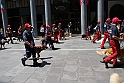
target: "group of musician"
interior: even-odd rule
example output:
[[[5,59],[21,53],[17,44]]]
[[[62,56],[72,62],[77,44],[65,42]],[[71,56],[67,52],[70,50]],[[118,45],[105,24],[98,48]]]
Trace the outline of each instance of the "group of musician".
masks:
[[[105,63],[105,66],[108,67],[108,64],[111,60],[113,63],[113,67],[116,67],[117,65],[117,56],[119,55],[120,51],[120,41],[123,41],[124,39],[124,20],[119,20],[119,18],[117,17],[115,17],[111,19],[109,18],[107,18],[104,24],[104,34],[103,32],[104,36],[102,42],[100,46],[101,49],[106,49],[104,45],[105,45],[106,40],[108,39],[109,44],[112,49],[113,53],[111,56],[109,56],[102,61],[100,62]],[[100,25],[100,21],[97,21],[97,25],[93,28],[93,34],[91,35],[94,35],[91,41],[91,42],[96,43],[97,40],[101,40],[101,34]],[[92,26],[91,24],[87,29],[86,33],[87,31],[86,38],[85,37],[86,41],[89,37],[91,39],[90,33]]]

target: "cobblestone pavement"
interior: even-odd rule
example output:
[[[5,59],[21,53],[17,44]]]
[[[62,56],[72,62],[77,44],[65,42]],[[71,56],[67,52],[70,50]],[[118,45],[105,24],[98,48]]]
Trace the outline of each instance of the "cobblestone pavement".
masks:
[[[0,50],[0,83],[109,83],[109,79],[111,74],[113,73],[117,73],[120,75],[121,79],[121,81],[124,81],[124,69],[122,68],[112,68],[106,69],[104,65],[105,64],[100,63],[100,59],[101,61],[103,56],[98,55],[96,52],[97,51],[102,49],[98,48],[100,47],[100,44],[94,44],[89,40],[81,40],[81,38],[77,37],[73,37],[71,38],[67,38],[67,40],[61,40],[59,44],[54,43],[56,49],[58,50],[53,50],[49,49],[42,51],[40,54],[43,61],[41,60],[37,61],[42,64],[38,67],[32,67],[32,60],[27,60],[26,63],[29,66],[23,66],[21,63],[21,58],[22,58],[24,53],[25,53],[23,42],[19,42],[15,40],[14,39],[15,44],[6,44],[6,49]],[[40,45],[40,40],[35,40],[36,44],[36,45]],[[105,47],[108,47],[108,45],[106,42]],[[113,67],[111,66],[113,65],[109,64],[110,67]]]

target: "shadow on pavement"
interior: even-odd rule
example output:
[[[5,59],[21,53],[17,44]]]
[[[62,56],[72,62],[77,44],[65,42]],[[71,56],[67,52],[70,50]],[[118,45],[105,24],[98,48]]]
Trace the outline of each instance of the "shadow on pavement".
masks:
[[[54,57],[48,57],[46,58],[39,58],[42,60],[46,59],[50,59]],[[33,58],[29,58],[28,60],[33,60]]]
[[[46,59],[50,59],[54,57],[48,57],[46,58],[39,58],[42,60]]]
[[[51,63],[47,63],[46,61],[41,62],[43,63],[39,63],[36,65],[31,65],[25,64],[25,66],[34,67],[44,67],[46,65],[51,65]]]
[[[34,67],[44,67],[46,65],[51,65],[51,63],[47,63],[47,62],[42,60],[46,59],[50,59],[54,57],[48,57],[46,58],[40,58],[42,61],[42,63],[38,63],[38,64],[34,66],[35,65],[30,65],[26,64],[25,66]],[[27,60],[34,60],[31,58],[29,59]]]
[[[40,67],[44,67],[46,65],[51,65],[51,63],[46,63],[48,62],[44,61],[38,66]]]
[[[15,42],[12,44],[21,44],[16,42]]]
[[[61,48],[55,48],[52,50],[59,50]]]
[[[101,61],[100,62],[105,64],[105,68],[107,69],[112,68],[124,68],[124,63],[120,62],[117,62],[117,64],[113,66],[113,63],[111,60],[109,63],[108,62],[106,66],[105,62]],[[111,64],[112,66],[108,66],[108,64]]]
[[[114,66],[107,67],[110,68],[124,68],[124,63],[120,62],[118,62],[116,66],[112,67]]]
[[[62,48],[57,48],[51,49],[53,48],[48,48],[45,50],[58,50]]]
[[[59,43],[55,43],[58,44],[63,44],[65,42],[57,42]]]

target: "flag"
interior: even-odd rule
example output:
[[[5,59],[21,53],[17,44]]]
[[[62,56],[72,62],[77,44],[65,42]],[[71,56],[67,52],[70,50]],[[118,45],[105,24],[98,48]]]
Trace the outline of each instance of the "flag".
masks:
[[[82,0],[80,0],[80,5],[82,5]]]
[[[81,6],[83,2],[85,4],[88,5],[89,4],[89,0],[80,0],[80,4]]]
[[[85,0],[83,0],[82,1],[85,5]]]
[[[86,0],[86,5],[90,4],[89,3],[89,0]]]
[[[1,5],[1,11],[4,12],[4,8],[2,4]]]

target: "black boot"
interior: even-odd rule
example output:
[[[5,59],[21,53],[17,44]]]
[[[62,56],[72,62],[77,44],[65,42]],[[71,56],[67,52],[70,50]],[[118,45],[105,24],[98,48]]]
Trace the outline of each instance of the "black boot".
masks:
[[[89,38],[91,41],[91,36]]]
[[[37,62],[37,58],[34,58],[33,61],[33,66],[36,66],[34,67],[39,66],[39,63]]]
[[[53,51],[54,49],[55,51],[54,45],[51,46]]]
[[[26,62],[25,58],[22,58],[21,60],[23,65],[25,66],[25,60]]]
[[[105,62],[104,60],[99,62],[104,63],[105,63],[105,68],[108,68],[108,62]]]
[[[105,68],[108,68],[108,63],[105,63]]]

